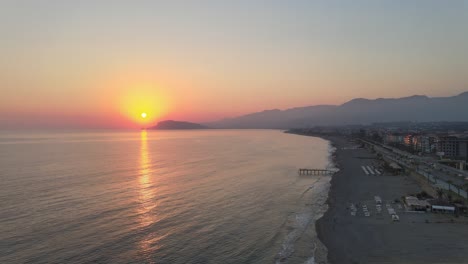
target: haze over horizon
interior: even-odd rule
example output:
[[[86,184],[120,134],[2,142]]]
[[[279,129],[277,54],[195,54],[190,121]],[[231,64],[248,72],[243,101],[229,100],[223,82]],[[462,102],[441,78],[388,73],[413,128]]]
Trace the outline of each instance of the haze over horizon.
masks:
[[[187,2],[181,1],[113,1],[111,6],[107,1],[1,1],[0,6],[0,32],[3,40],[0,46],[0,128],[41,127],[137,127],[166,119],[207,122],[269,109],[279,109],[326,104],[338,105],[355,98],[396,98],[419,94],[433,97],[457,95],[468,90],[468,1],[392,1],[378,2],[369,1],[313,1],[238,1],[234,2],[208,1]]]

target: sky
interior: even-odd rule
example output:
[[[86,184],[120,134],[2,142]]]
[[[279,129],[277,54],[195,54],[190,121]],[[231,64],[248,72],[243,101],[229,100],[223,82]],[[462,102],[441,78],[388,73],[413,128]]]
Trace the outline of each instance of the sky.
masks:
[[[400,97],[421,94],[432,96],[452,96],[468,90],[468,0],[434,1],[430,0],[346,1],[258,1],[252,0],[172,1],[99,1],[0,0],[0,127],[137,127],[168,119],[204,122],[270,109],[278,109],[321,104],[340,104],[354,98]],[[140,118],[143,112],[147,113],[147,119]]]

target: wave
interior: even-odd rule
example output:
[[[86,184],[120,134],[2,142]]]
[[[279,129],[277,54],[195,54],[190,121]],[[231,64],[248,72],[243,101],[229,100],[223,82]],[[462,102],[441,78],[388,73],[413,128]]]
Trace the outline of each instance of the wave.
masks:
[[[308,248],[313,245],[311,252],[304,262],[304,264],[315,264],[317,259],[321,263],[326,262],[327,249],[318,238],[315,229],[315,221],[322,217],[328,209],[327,201],[330,186],[331,176],[321,176],[303,191],[300,197],[301,202],[306,205],[295,212],[289,215],[286,226],[289,231],[284,238],[280,249],[275,258],[275,264],[282,264],[287,263],[296,250],[296,242],[307,233],[307,237]],[[338,172],[339,170],[336,165],[335,160],[335,154],[337,149],[329,141],[329,150],[328,163],[326,169]]]
[[[315,221],[323,215],[327,208],[325,204],[329,187],[329,177],[327,176],[317,178],[317,181],[315,182],[304,191],[301,196],[302,197],[301,201],[304,206],[297,211],[289,214],[286,226],[287,233],[282,242],[281,247],[275,258],[275,263],[280,264],[286,263],[296,250],[296,242],[307,233],[307,240],[314,244],[314,248],[312,254],[307,263],[315,263],[311,262],[314,258],[317,247],[316,244],[318,240],[315,233]]]

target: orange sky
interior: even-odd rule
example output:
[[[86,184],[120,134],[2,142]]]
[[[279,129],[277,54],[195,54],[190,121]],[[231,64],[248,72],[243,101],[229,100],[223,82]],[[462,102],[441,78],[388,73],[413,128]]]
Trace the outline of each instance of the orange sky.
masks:
[[[0,128],[21,127],[141,127],[166,119],[204,122],[275,108],[281,109],[320,104],[341,104],[353,98],[399,97],[420,94],[431,96],[450,96],[468,90],[468,62],[467,5],[460,1],[443,2],[437,1],[399,3],[362,0],[337,4],[326,1],[235,1],[231,2],[207,1],[202,3],[170,1],[166,2],[114,2],[111,6],[107,1],[9,2],[0,2],[0,92]],[[142,111],[149,115],[144,121],[140,115]]]

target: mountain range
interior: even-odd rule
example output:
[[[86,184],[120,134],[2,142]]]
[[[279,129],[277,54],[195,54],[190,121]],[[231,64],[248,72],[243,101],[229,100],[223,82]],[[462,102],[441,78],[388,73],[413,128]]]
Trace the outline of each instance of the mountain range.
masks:
[[[456,96],[448,97],[430,97],[423,95],[416,95],[408,97],[398,98],[387,98],[371,99],[357,98],[340,105],[321,105],[301,107],[282,110],[276,109],[253,113],[234,118],[227,118],[219,121],[203,124],[209,127],[214,128],[277,128],[281,129],[320,126],[350,125],[353,124],[368,124],[376,122],[392,122],[407,121],[424,122],[447,121],[468,121],[468,91]]]

